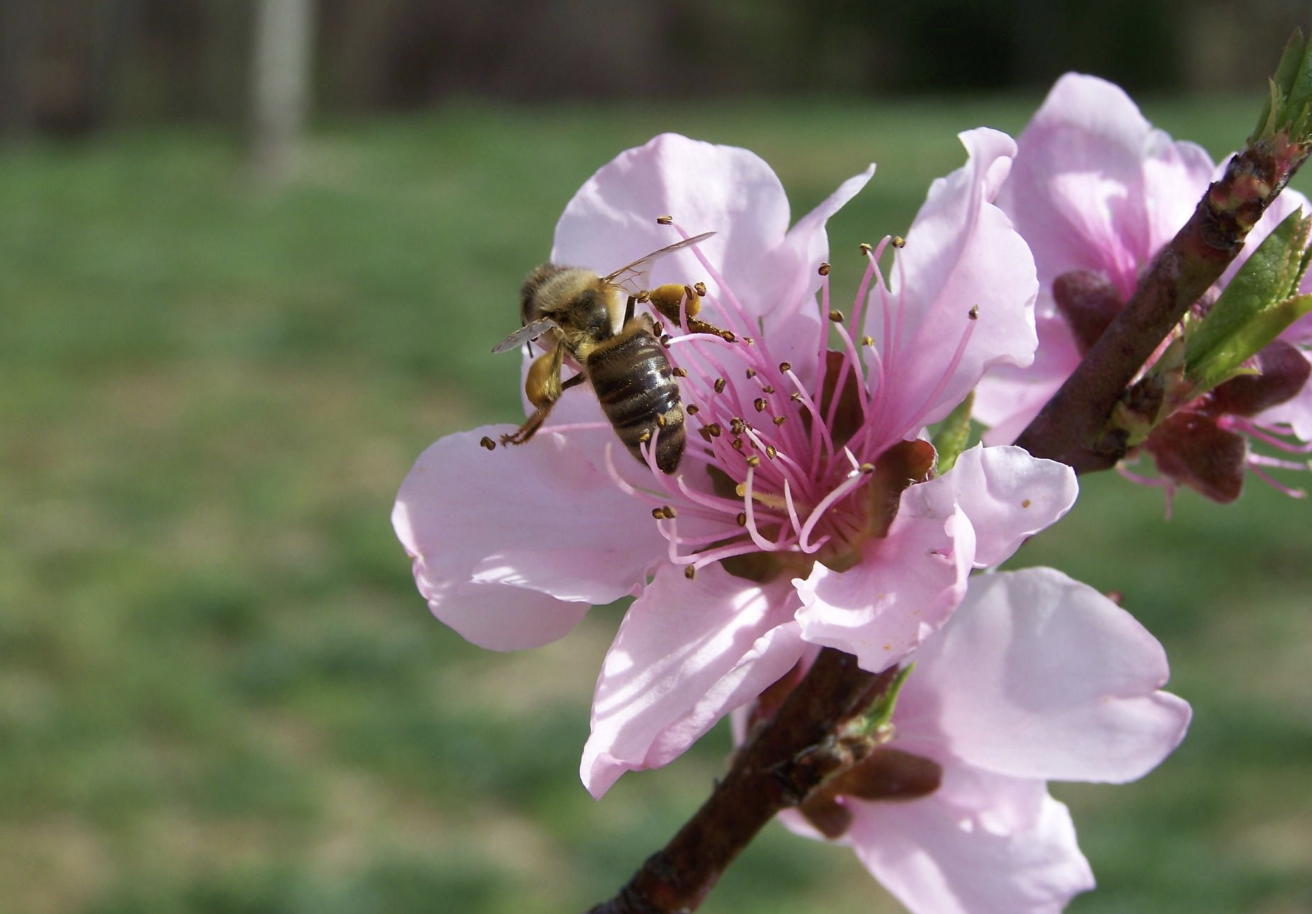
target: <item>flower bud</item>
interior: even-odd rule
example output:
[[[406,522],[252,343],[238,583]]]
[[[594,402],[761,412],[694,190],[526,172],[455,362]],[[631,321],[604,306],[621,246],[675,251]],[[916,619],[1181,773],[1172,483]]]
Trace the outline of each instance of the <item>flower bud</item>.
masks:
[[[1053,281],[1052,294],[1058,310],[1072,331],[1082,355],[1086,353],[1106,330],[1124,304],[1119,292],[1108,278],[1101,273],[1085,270],[1074,270],[1060,275]]]

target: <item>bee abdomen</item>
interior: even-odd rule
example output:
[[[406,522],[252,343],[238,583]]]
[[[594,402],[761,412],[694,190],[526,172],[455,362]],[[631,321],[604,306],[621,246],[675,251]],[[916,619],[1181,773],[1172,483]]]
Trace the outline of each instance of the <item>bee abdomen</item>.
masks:
[[[594,351],[588,361],[589,379],[604,411],[620,439],[636,457],[643,460],[640,445],[656,439],[655,464],[668,475],[677,470],[685,445],[684,415],[678,385],[663,349],[652,335],[644,331],[618,337],[613,344],[603,346]]]

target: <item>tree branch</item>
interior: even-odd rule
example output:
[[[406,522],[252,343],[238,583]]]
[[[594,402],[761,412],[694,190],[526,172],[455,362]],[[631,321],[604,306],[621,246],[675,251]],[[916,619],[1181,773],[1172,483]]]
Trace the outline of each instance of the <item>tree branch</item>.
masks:
[[[1072,374],[1015,442],[1035,456],[1058,460],[1082,473],[1112,468],[1126,453],[1124,434],[1103,432],[1117,401],[1154,351],[1241,251],[1247,235],[1308,155],[1308,144],[1292,142],[1286,132],[1269,139],[1253,143],[1231,158],[1223,177],[1210,186],[1187,223],[1157,256],[1148,272],[1143,275],[1133,295]]]
[[[590,914],[672,914],[695,911],[722,873],[777,812],[796,805],[828,779],[861,760],[863,754],[835,737],[844,724],[863,714],[894,677],[894,670],[876,674],[860,669],[854,656],[832,649],[825,649],[769,722],[738,750],[728,774],[716,785],[710,797],[665,847],[650,857],[616,897],[591,909]]]

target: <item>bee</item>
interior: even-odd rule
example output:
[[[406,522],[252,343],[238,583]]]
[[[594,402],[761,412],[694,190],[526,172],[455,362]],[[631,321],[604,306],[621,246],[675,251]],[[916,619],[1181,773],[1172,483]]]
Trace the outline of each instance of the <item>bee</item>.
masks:
[[[707,232],[655,251],[603,277],[588,269],[545,263],[530,272],[521,289],[522,327],[492,349],[497,354],[534,340],[546,351],[531,364],[525,384],[526,397],[536,409],[516,432],[501,437],[501,444],[523,444],[532,438],[565,390],[588,381],[621,442],[640,460],[644,460],[641,447],[655,439],[655,463],[666,475],[675,473],[685,448],[685,417],[675,372],[658,337],[658,329],[650,313],[634,315],[638,300],[650,301],[660,313],[676,324],[680,322],[680,305],[692,331],[712,333],[732,341],[733,335],[694,318],[699,308],[699,297],[689,286],[667,285],[647,293],[637,289],[633,280],[644,273],[654,260],[702,241],[715,233]],[[566,356],[579,371],[562,382],[561,373]]]

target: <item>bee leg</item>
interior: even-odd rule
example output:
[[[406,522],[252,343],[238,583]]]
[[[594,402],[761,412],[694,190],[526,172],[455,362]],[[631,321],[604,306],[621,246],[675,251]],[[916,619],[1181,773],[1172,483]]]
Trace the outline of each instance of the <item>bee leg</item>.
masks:
[[[563,391],[581,382],[584,376],[579,374],[562,383],[560,378],[564,347],[558,346],[538,358],[529,369],[525,387],[527,399],[537,408],[516,432],[501,436],[501,444],[522,444],[530,440],[548,416]]]
[[[665,284],[648,293],[649,299],[655,309],[675,326],[680,326],[680,316],[686,317],[689,332],[715,335],[731,342],[736,338],[733,333],[696,318],[701,308],[701,297],[692,287],[676,284]]]

